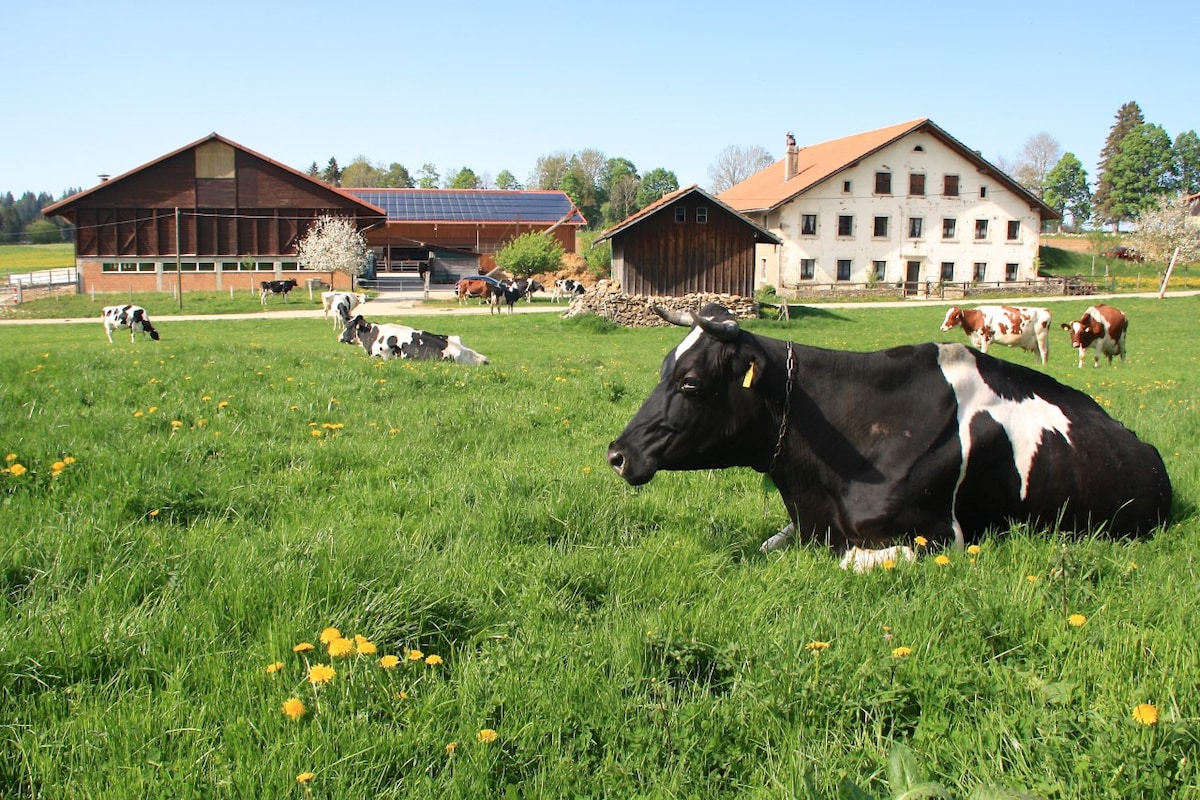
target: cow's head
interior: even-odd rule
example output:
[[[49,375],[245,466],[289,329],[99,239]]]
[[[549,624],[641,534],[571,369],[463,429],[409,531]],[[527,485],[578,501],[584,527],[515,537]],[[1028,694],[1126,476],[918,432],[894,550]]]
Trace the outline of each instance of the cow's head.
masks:
[[[373,325],[365,320],[361,314],[352,318],[347,325],[339,338],[339,342],[353,345],[360,344],[360,332],[369,332]]]
[[[1081,320],[1061,324],[1062,329],[1066,330],[1070,336],[1072,347],[1083,350],[1089,347],[1097,339],[1103,336],[1104,331],[1101,323],[1090,315],[1085,314]]]
[[[963,318],[962,310],[958,306],[953,306],[947,312],[940,328],[943,331],[949,331],[962,324]]]
[[[777,397],[782,404],[786,371],[781,360],[767,355],[763,340],[741,330],[735,316],[723,306],[709,303],[697,312],[681,312],[655,307],[656,314],[673,324],[693,327],[687,338],[663,359],[659,383],[608,451],[608,461],[618,475],[634,486],[648,482],[658,470],[687,470],[747,466],[767,471],[778,422],[769,411],[763,397]]]
[[[444,359],[451,360],[457,363],[479,366],[489,364],[489,358],[463,345],[460,336],[450,334],[447,338],[447,345],[443,352]]]

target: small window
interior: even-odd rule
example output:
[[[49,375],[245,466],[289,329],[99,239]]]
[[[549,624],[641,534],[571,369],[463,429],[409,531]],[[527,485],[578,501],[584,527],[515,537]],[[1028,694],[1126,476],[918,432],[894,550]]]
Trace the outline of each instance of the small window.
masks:
[[[888,235],[888,228],[889,218],[886,216],[876,216],[874,219],[874,230],[873,235],[877,238],[886,238]]]
[[[955,197],[959,196],[959,176],[955,175],[944,175],[944,184],[943,195],[947,197]]]
[[[941,279],[944,281],[954,281],[954,262],[941,262]]]
[[[852,266],[852,261],[848,259],[839,259],[837,262],[837,280],[842,281],[849,281],[851,276]]]
[[[977,219],[975,225],[975,240],[983,240],[987,239],[988,233],[988,219]]]
[[[885,279],[886,273],[886,261],[882,260],[877,260],[872,262],[872,271],[875,278],[881,281]]]
[[[708,220],[707,207],[700,206],[696,208],[696,222],[699,224],[706,224]]]
[[[104,262],[101,266],[101,272],[103,273],[118,272],[118,265],[113,263],[108,262]]]
[[[980,198],[983,199],[987,198],[987,186],[980,186]]]
[[[985,280],[986,276],[986,262],[975,262],[973,266],[973,280],[977,282],[981,282]]]
[[[852,190],[852,185],[850,180],[844,180],[843,183],[843,187],[842,191],[846,194],[850,194]]]
[[[914,196],[921,196],[925,195],[925,181],[926,175],[915,173],[910,175],[909,186],[909,195]]]
[[[1011,241],[1020,240],[1020,220],[1012,220],[1007,223],[1007,239]]]
[[[839,215],[838,220],[838,236],[845,237],[853,236],[853,215]]]
[[[686,222],[686,207],[682,206],[677,206],[674,210],[674,221],[677,223],[681,223]]]
[[[1014,281],[1017,279],[1018,269],[1018,263],[1006,263],[1005,268],[1005,281]]]
[[[942,239],[954,239],[956,234],[956,218],[943,218],[943,228]]]
[[[298,262],[290,261],[283,261],[280,266],[283,271],[299,271],[300,269]]]
[[[909,238],[916,239],[922,238],[923,228],[923,217],[912,217],[909,219],[908,234]]]
[[[801,260],[801,279],[810,280],[814,278],[815,272],[815,259],[807,258]]]
[[[816,235],[817,221],[817,214],[803,214],[801,222],[801,235]]]
[[[913,149],[914,152],[924,152],[924,149],[922,145],[916,145]]]
[[[881,195],[890,195],[892,191],[891,186],[891,172],[875,172],[875,193]]]

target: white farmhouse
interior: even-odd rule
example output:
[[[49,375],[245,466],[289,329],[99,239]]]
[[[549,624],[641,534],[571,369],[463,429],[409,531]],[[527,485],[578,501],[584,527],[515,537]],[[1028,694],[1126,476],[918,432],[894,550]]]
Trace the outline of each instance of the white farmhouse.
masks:
[[[1010,283],[1034,278],[1042,222],[1059,219],[1055,210],[926,118],[801,148],[788,133],[786,157],[718,195],[719,199],[783,240],[782,247],[759,245],[756,283],[792,289],[807,284],[867,283],[875,278],[904,286],[910,294],[940,282]]]

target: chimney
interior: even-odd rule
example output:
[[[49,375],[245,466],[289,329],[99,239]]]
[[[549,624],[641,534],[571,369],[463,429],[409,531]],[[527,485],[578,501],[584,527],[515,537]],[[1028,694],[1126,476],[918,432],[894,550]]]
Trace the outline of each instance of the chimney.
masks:
[[[785,182],[789,181],[798,174],[798,157],[799,151],[793,133],[789,131],[786,138],[787,146],[785,159],[784,178]]]

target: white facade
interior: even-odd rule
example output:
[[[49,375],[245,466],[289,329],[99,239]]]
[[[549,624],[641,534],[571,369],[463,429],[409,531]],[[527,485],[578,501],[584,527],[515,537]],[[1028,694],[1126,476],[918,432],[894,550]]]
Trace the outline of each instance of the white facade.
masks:
[[[783,247],[759,247],[756,282],[790,289],[807,284],[866,283],[871,272],[880,272],[884,283],[909,283],[911,291],[944,281],[956,283],[1003,283],[1035,278],[1042,213],[1028,198],[1014,191],[1010,180],[1000,179],[984,161],[972,161],[928,131],[918,130],[895,140],[770,211],[746,214],[785,241]],[[877,176],[889,176],[890,187],[877,187]],[[923,194],[911,184],[924,180]]]

